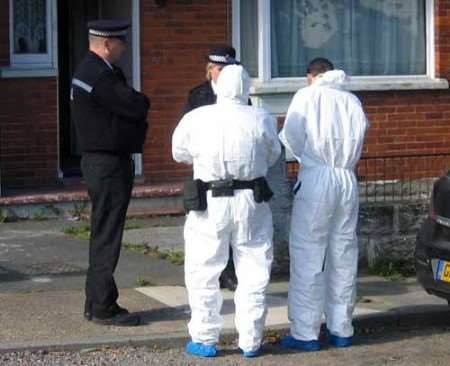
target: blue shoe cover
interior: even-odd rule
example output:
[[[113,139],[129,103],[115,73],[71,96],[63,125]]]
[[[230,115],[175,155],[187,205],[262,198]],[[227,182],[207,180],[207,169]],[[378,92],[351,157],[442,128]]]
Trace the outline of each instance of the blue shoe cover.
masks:
[[[288,336],[284,336],[281,341],[281,345],[286,348],[294,349],[304,351],[317,351],[320,349],[320,345],[318,341],[316,340],[312,340],[306,341],[298,340],[293,337],[289,335]]]
[[[243,351],[242,349],[243,355],[246,358],[251,358],[258,357],[261,353],[261,347],[253,351]]]
[[[328,343],[333,346],[340,348],[343,348],[348,347],[352,345],[352,337],[342,337],[334,335],[330,333],[328,333]]]
[[[206,344],[189,341],[186,346],[186,352],[190,354],[202,357],[215,357],[217,354],[216,346],[214,345],[206,345]]]

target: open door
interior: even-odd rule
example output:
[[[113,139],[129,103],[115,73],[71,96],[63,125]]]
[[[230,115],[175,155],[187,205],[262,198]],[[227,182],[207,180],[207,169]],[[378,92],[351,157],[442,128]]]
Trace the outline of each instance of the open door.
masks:
[[[80,164],[81,152],[74,125],[70,112],[70,88],[73,75],[76,68],[88,50],[88,35],[86,25],[88,21],[96,19],[128,19],[133,24],[128,33],[128,47],[118,66],[122,68],[129,84],[138,89],[139,85],[140,70],[138,70],[139,64],[135,59],[139,55],[137,51],[139,47],[136,35],[139,29],[139,0],[67,0],[58,2],[58,26],[59,98],[59,122],[60,126],[59,133],[60,169],[62,177],[81,177]],[[141,158],[139,153],[135,158],[136,166],[136,174],[141,174]]]

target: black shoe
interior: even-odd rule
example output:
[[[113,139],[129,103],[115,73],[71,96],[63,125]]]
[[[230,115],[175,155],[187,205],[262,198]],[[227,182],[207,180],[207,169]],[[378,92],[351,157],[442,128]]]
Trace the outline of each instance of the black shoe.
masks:
[[[122,313],[121,314],[117,314],[110,317],[103,318],[99,318],[95,316],[92,316],[92,322],[101,325],[125,326],[136,326],[140,324],[140,316],[136,314]]]
[[[236,277],[223,272],[219,279],[220,287],[221,288],[225,288],[231,291],[235,291],[237,287],[237,281]]]
[[[90,301],[86,299],[85,301],[84,310],[84,318],[89,321],[92,320],[92,309],[91,311],[92,305],[91,301]]]
[[[120,314],[122,315],[129,314],[129,311],[125,308],[123,308],[116,303],[115,303],[108,309],[108,313],[112,316],[114,316]],[[91,302],[87,300],[85,301],[84,314],[84,318],[89,321],[91,321],[93,317],[92,314],[92,302]]]

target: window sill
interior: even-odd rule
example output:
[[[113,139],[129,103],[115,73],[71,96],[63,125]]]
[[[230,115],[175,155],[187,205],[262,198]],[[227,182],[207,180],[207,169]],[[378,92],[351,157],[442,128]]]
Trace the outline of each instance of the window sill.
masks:
[[[424,76],[413,76],[411,77],[397,77],[393,79],[374,77],[364,77],[353,78],[350,82],[346,84],[346,89],[353,91],[374,91],[397,90],[414,90],[437,89],[449,89],[449,82],[445,79],[432,78]],[[305,78],[299,78],[294,80],[282,79],[263,82],[257,80],[253,80],[251,85],[250,94],[254,96],[273,94],[289,94],[294,93],[299,89],[308,85]]]
[[[58,74],[58,70],[54,68],[49,68],[37,69],[39,68],[31,69],[27,69],[7,67],[2,67],[4,68],[0,68],[0,78],[31,78],[56,77]]]

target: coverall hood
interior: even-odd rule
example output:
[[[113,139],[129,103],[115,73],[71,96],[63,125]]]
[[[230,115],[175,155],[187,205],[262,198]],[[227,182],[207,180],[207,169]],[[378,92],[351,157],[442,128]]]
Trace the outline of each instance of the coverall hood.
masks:
[[[331,86],[335,87],[342,88],[342,87],[344,83],[349,81],[349,78],[343,70],[333,70],[325,72],[321,77],[320,77],[316,79],[313,85],[317,85],[317,86],[321,85],[326,86]]]
[[[217,102],[220,103],[226,101],[232,101],[241,104],[247,104],[248,102],[250,85],[250,78],[248,74],[241,65],[230,65],[225,67],[224,67],[219,76],[217,82]]]

